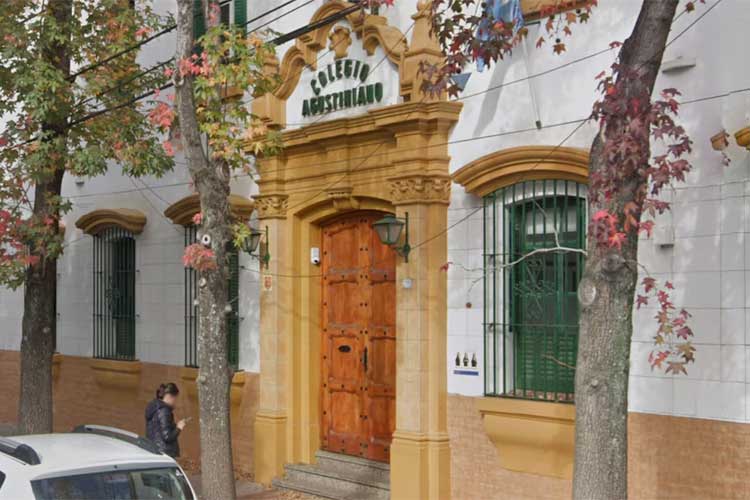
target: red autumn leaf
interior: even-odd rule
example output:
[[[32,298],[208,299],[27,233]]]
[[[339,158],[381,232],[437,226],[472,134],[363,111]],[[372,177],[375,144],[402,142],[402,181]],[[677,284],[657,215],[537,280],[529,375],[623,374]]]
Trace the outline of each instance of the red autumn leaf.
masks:
[[[637,309],[640,309],[641,305],[647,305],[648,303],[648,297],[641,295],[637,295],[636,303],[637,305]]]
[[[671,372],[675,374],[684,373],[682,374],[687,374],[687,371],[685,367],[685,363],[681,362],[669,361],[666,371],[667,374]]]
[[[649,358],[649,360],[652,366],[652,370],[655,368],[661,368],[661,364],[667,359],[669,355],[669,351],[660,351],[654,356],[652,352]]]
[[[595,223],[596,222],[607,219],[610,217],[610,213],[605,210],[599,210],[593,215],[592,219]]]
[[[616,247],[621,250],[622,244],[626,241],[626,237],[625,233],[619,232],[615,232],[608,238],[608,242],[610,247]]]

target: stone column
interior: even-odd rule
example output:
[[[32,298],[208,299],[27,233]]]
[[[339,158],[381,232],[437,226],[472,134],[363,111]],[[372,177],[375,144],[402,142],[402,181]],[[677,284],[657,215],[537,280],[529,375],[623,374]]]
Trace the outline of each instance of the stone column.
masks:
[[[283,304],[288,302],[291,291],[289,280],[281,280],[276,276],[285,274],[289,261],[286,255],[288,249],[286,209],[288,197],[282,194],[256,196],[256,206],[261,229],[268,227],[268,250],[271,256],[267,269],[261,268],[260,327],[260,386],[259,409],[256,415],[254,434],[254,459],[255,481],[264,484],[270,484],[273,478],[282,476],[287,452],[287,434],[288,388],[287,373],[289,332]]]
[[[447,317],[447,288],[446,273],[440,270],[447,260],[447,211],[450,193],[450,178],[442,175],[421,175],[417,174],[391,179],[392,194],[399,218],[409,213],[409,240],[414,247],[406,261],[399,257],[397,268],[397,383],[396,406],[397,421],[391,449],[391,494],[393,499],[450,499],[450,453],[447,429],[447,375],[446,371]],[[404,288],[404,279],[411,279],[411,288]]]

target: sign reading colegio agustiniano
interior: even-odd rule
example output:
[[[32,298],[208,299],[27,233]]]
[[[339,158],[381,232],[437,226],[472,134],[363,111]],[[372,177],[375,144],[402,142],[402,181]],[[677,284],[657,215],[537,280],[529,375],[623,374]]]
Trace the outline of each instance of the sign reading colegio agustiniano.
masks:
[[[384,88],[382,82],[366,83],[370,70],[370,66],[362,61],[353,59],[339,59],[319,71],[310,83],[315,96],[303,100],[302,116],[307,117],[334,112],[340,110],[379,103],[383,100]],[[353,80],[354,87],[333,93],[324,93],[326,87],[332,83],[340,80]]]

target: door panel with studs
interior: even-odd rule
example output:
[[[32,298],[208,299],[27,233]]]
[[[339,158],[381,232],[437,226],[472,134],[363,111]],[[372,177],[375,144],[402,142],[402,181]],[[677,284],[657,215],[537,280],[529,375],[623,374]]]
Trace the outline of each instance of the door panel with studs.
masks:
[[[395,368],[396,364],[395,321],[396,312],[395,253],[379,241],[371,225],[381,216],[374,214],[360,214],[336,220],[323,228],[322,261],[323,282],[322,303],[322,345],[321,354],[322,380],[321,395],[323,448],[330,451],[354,455],[389,462],[391,437],[395,427]]]

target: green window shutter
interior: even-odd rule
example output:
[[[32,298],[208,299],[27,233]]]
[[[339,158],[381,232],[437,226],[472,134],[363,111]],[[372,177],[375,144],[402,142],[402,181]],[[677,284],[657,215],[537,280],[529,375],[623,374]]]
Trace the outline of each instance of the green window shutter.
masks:
[[[583,268],[583,254],[568,252],[551,252],[527,256],[536,250],[555,247],[555,227],[561,246],[584,249],[586,217],[585,186],[569,181],[525,181],[497,191],[484,198],[484,228],[485,270],[484,279],[485,315],[485,394],[550,400],[569,401],[573,400],[574,380],[578,341],[578,312],[577,289]],[[495,264],[517,262],[523,255],[527,257],[511,267],[496,267]]]
[[[246,31],[247,17],[247,0],[234,0],[234,24],[238,27],[244,31]]]
[[[194,39],[197,40],[206,33],[206,24],[202,9],[202,0],[194,0],[194,20],[193,24],[194,34]]]
[[[229,278],[228,283],[228,300],[231,307],[232,311],[227,318],[227,334],[228,362],[232,367],[237,368],[239,359],[239,286],[240,280],[239,253],[235,247],[231,245],[227,253]]]

